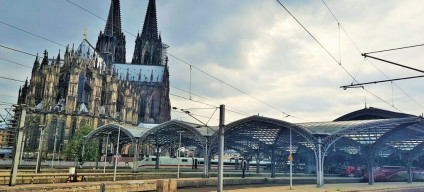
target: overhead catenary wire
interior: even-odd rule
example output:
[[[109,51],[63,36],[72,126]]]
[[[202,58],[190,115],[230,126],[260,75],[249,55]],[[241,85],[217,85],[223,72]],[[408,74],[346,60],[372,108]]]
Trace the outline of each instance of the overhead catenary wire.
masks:
[[[75,3],[70,0],[66,0],[64,1],[68,2],[73,5],[81,9],[94,16],[106,22],[107,20],[92,12],[79,5]],[[122,28],[122,31],[126,32],[126,33],[131,35],[135,37],[137,37],[137,36],[129,32]]]
[[[191,113],[191,115],[204,118],[209,119],[210,117],[202,115],[196,114]],[[186,114],[185,112],[177,110],[172,110],[175,112],[179,113]],[[210,118],[218,121],[220,119],[214,118]]]
[[[369,54],[378,53],[392,51],[404,49],[413,48],[417,47],[424,46],[424,44],[419,44],[415,45],[407,46],[402,47],[389,49],[377,51],[369,52],[363,54]]]
[[[182,96],[170,93],[170,95],[176,97],[190,101],[198,103],[205,105],[210,106],[215,108],[219,106],[212,105],[204,102],[203,102],[195,100]],[[244,116],[249,116],[249,115],[238,112],[230,109],[226,109],[226,111],[227,111],[238,114]]]
[[[11,50],[21,53],[26,54],[32,56],[38,56],[24,51],[20,50],[5,46],[1,45],[0,46],[2,47]],[[23,66],[26,67],[31,68],[33,68],[19,63],[15,62],[2,58],[0,58],[0,60],[8,61],[8,62]],[[10,80],[21,82],[26,82],[24,81],[23,81],[7,77],[4,77],[0,76],[0,78]],[[234,111],[227,109],[229,111],[243,115],[247,116],[249,116],[240,112]],[[193,101],[199,103],[206,104],[199,101]],[[28,32],[31,34],[34,34],[32,33]],[[35,36],[37,36],[36,34]],[[180,90],[182,90],[181,88]],[[190,98],[189,100],[191,100]]]
[[[258,98],[253,96],[238,88],[214,76],[187,62],[183,60],[168,52],[166,54],[182,62],[183,63],[188,65],[206,75],[230,87],[254,99],[258,101],[271,108],[280,112],[285,116],[303,120],[305,120],[305,119],[294,116],[283,111],[269,104]],[[107,20],[94,13],[75,3],[70,0],[66,0],[64,1],[68,2],[86,12],[104,21],[108,21]],[[123,29],[121,29],[125,32],[135,37],[137,36],[129,32]]]
[[[13,64],[28,68],[33,69],[31,68],[33,67],[29,66],[19,63],[6,59],[0,57],[0,60],[6,61]]]
[[[273,106],[258,98],[253,96],[242,90],[232,85],[213,75],[208,73],[197,67],[183,60],[168,52],[167,54],[172,57],[181,62],[187,65],[212,78],[242,93],[247,96],[256,100],[269,107],[282,113],[283,115],[291,117],[298,119],[305,120],[305,119],[294,116],[283,111]]]
[[[333,12],[324,0],[322,0],[323,3],[338,24],[338,25],[343,31],[348,38],[349,40],[354,46],[358,52],[358,53],[362,55],[362,51],[361,50],[357,44],[351,37],[344,28]],[[411,100],[421,108],[424,109],[424,107],[420,104],[401,88],[396,82],[391,82],[400,90]],[[397,50],[402,49],[415,47],[419,46],[423,46],[424,44],[420,44],[416,45],[397,48],[390,49],[379,51],[370,52],[367,54],[373,53],[377,53],[381,52]],[[384,76],[388,79],[392,79],[387,75],[379,68],[372,62],[367,58],[363,58],[365,59],[375,68]],[[357,73],[359,73],[359,71],[361,68],[363,64],[363,62],[362,61],[360,68],[359,68]],[[355,78],[357,75],[356,73]]]
[[[17,52],[32,56],[36,57],[38,55],[33,54],[23,51],[16,49],[6,46],[0,44],[0,47],[11,50]]]
[[[424,109],[424,106],[417,102],[414,98],[404,91],[404,89],[403,89],[395,82],[392,83],[402,92],[411,100],[417,105],[421,108]],[[365,59],[384,76],[388,79],[390,79],[390,77],[383,72],[383,71],[367,58]]]
[[[5,22],[0,20],[0,23],[10,27],[21,31],[29,34],[42,39],[58,45],[61,46],[66,47],[66,46],[62,44],[57,42],[44,37],[30,32],[21,28],[15,26],[10,24],[6,23]]]
[[[200,95],[195,93],[191,92],[191,95],[197,96],[198,97],[209,101],[214,103],[218,105],[222,104],[222,102],[219,102],[206,97]],[[226,105],[226,110],[230,110],[237,111],[237,112],[245,115],[246,116],[250,116],[249,113],[243,111],[238,109],[236,109],[230,106]],[[190,92],[186,90],[179,88],[178,88],[174,86],[170,86],[170,87],[186,93],[190,94]]]
[[[24,84],[25,81],[20,80],[8,77],[0,76],[0,79],[4,79],[18,82],[23,82]]]
[[[0,47],[2,47],[2,48],[10,50],[24,54],[36,57],[38,57],[38,55],[32,54],[25,51],[20,50],[18,49],[12,48],[8,46],[2,45],[0,43]],[[48,58],[47,59],[47,60],[52,61],[56,61],[56,59]],[[13,61],[8,60],[11,62]],[[28,67],[30,66],[25,66]],[[23,65],[22,63],[21,65]]]
[[[352,78],[355,82],[360,83],[355,79],[357,78],[353,77],[351,73],[335,58],[315,37],[297,18],[278,0],[276,0],[287,13],[304,29],[315,41],[336,63]],[[375,94],[363,87],[363,91],[364,90],[367,92],[380,100],[385,103],[399,111],[402,112],[401,110],[393,106],[388,102],[383,99],[377,95]]]
[[[3,101],[0,101],[1,104],[5,104],[10,105],[8,104],[13,105],[14,103],[7,102]]]
[[[6,95],[4,94],[0,94],[0,96],[10,97],[13,98],[17,98],[17,96]]]

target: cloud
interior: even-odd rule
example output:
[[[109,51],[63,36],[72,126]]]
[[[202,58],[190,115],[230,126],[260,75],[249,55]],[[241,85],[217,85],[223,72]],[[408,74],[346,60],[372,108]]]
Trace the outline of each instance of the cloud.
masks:
[[[291,122],[332,120],[349,112],[363,108],[366,100],[367,105],[391,110],[395,110],[386,103],[361,89],[342,90],[340,86],[352,83],[352,79],[275,1],[241,1],[215,0],[196,1],[192,0],[179,0],[177,1],[157,1],[159,29],[163,39],[170,47],[168,51],[172,54],[232,85],[248,94],[242,93],[194,69],[191,72],[191,88],[192,92],[212,99],[233,109],[242,111],[248,114],[258,114],[282,119],[282,111],[302,119],[290,118],[283,119]],[[422,2],[418,0],[399,1],[391,0],[382,2],[372,1],[327,0],[326,2],[350,36],[339,30],[337,23],[327,9],[320,1],[303,0],[283,2],[288,8],[337,60],[341,59],[343,67],[361,82],[386,79],[385,74],[391,78],[418,75],[418,73],[373,60],[364,60],[360,53],[421,43],[424,25],[419,19],[424,17]],[[104,22],[64,1],[57,2],[43,0],[14,2],[1,1],[0,16],[10,23],[64,44],[80,44],[84,26],[89,29],[89,41],[95,44],[98,32],[104,28]],[[421,105],[424,94],[421,79],[402,81],[397,83],[408,95],[390,83],[367,86],[366,88],[387,102],[407,113],[421,114],[423,109],[408,97],[411,97]],[[45,48],[54,56],[61,47],[0,24],[0,43],[33,53],[42,53]],[[123,28],[133,34],[142,29],[147,1],[129,0],[121,2]],[[377,54],[376,56],[418,68],[424,60],[423,47],[402,51]],[[170,57],[171,86],[190,90],[190,67],[174,58]],[[106,18],[110,2],[73,0],[92,12]],[[15,78],[25,79],[31,72],[12,65],[6,65],[2,62],[0,74],[6,75],[5,71],[10,71]],[[25,64],[32,65],[34,58],[1,49],[0,56]],[[206,107],[202,104],[171,96],[172,105],[181,108]],[[135,37],[126,33],[127,51],[127,61],[131,61]],[[17,93],[19,85],[0,85],[0,91],[10,94]],[[209,110],[194,110],[195,114],[209,117],[214,112]],[[228,111],[227,118],[231,121],[245,117]],[[171,88],[171,93],[189,97],[187,93]],[[191,120],[178,112],[173,112],[173,117]],[[194,96],[192,98],[197,100],[215,105],[219,104]],[[359,52],[349,39],[353,39],[360,48]],[[206,117],[198,117],[206,121]]]

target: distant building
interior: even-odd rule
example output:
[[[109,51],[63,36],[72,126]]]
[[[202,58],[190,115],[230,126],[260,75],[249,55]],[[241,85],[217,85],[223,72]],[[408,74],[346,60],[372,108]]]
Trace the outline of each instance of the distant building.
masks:
[[[0,149],[8,148],[9,145],[8,144],[7,135],[8,137],[8,132],[6,127],[2,125],[0,125]]]
[[[35,60],[30,80],[25,82],[24,86],[20,89],[18,103],[24,103],[36,110],[28,112],[26,120],[29,126],[26,130],[25,145],[25,151],[32,152],[38,148],[40,133],[41,129],[39,125],[45,125],[43,152],[51,152],[55,149],[62,149],[80,127],[87,125],[95,128],[105,124],[117,121],[135,125],[142,123],[160,123],[170,120],[169,75],[166,53],[167,46],[162,41],[157,28],[156,9],[155,0],[149,0],[142,33],[137,35],[135,48],[131,64],[126,62],[126,41],[121,26],[120,0],[112,0],[106,24],[104,31],[100,31],[95,48],[85,37],[77,47],[67,46],[63,54],[59,51],[57,57],[50,57],[45,50],[40,63],[38,56]]]
[[[7,158],[10,156],[12,151],[10,147],[11,145],[9,141],[9,138],[11,133],[5,125],[1,124],[0,125],[0,159]]]

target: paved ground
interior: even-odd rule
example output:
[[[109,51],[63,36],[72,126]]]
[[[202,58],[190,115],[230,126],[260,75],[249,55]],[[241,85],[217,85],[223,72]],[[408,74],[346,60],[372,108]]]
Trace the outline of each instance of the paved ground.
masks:
[[[415,192],[424,191],[424,182],[410,184],[397,182],[387,182],[385,183],[377,183],[373,185],[369,185],[366,183],[339,184],[328,184],[321,188],[317,188],[316,185],[303,185],[293,186],[293,190],[289,190],[289,186],[263,185],[254,186],[250,185],[242,186],[224,186],[224,191],[231,192],[279,192],[283,191],[298,192],[320,192],[343,191],[402,191]],[[178,189],[178,192],[209,192],[216,191],[216,187],[206,187],[204,188],[188,188]]]

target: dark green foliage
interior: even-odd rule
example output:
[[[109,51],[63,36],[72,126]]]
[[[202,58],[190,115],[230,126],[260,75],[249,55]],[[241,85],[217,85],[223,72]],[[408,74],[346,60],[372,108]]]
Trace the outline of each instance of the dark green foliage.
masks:
[[[84,125],[84,126],[76,130],[76,131],[75,135],[71,138],[66,146],[64,153],[67,160],[75,160],[76,157],[78,161],[95,161],[98,155],[98,144],[99,146],[98,140],[94,139],[87,141],[86,142],[84,136],[89,135],[87,134],[94,130],[93,128],[88,125]],[[84,144],[85,144],[84,155],[82,153]]]

